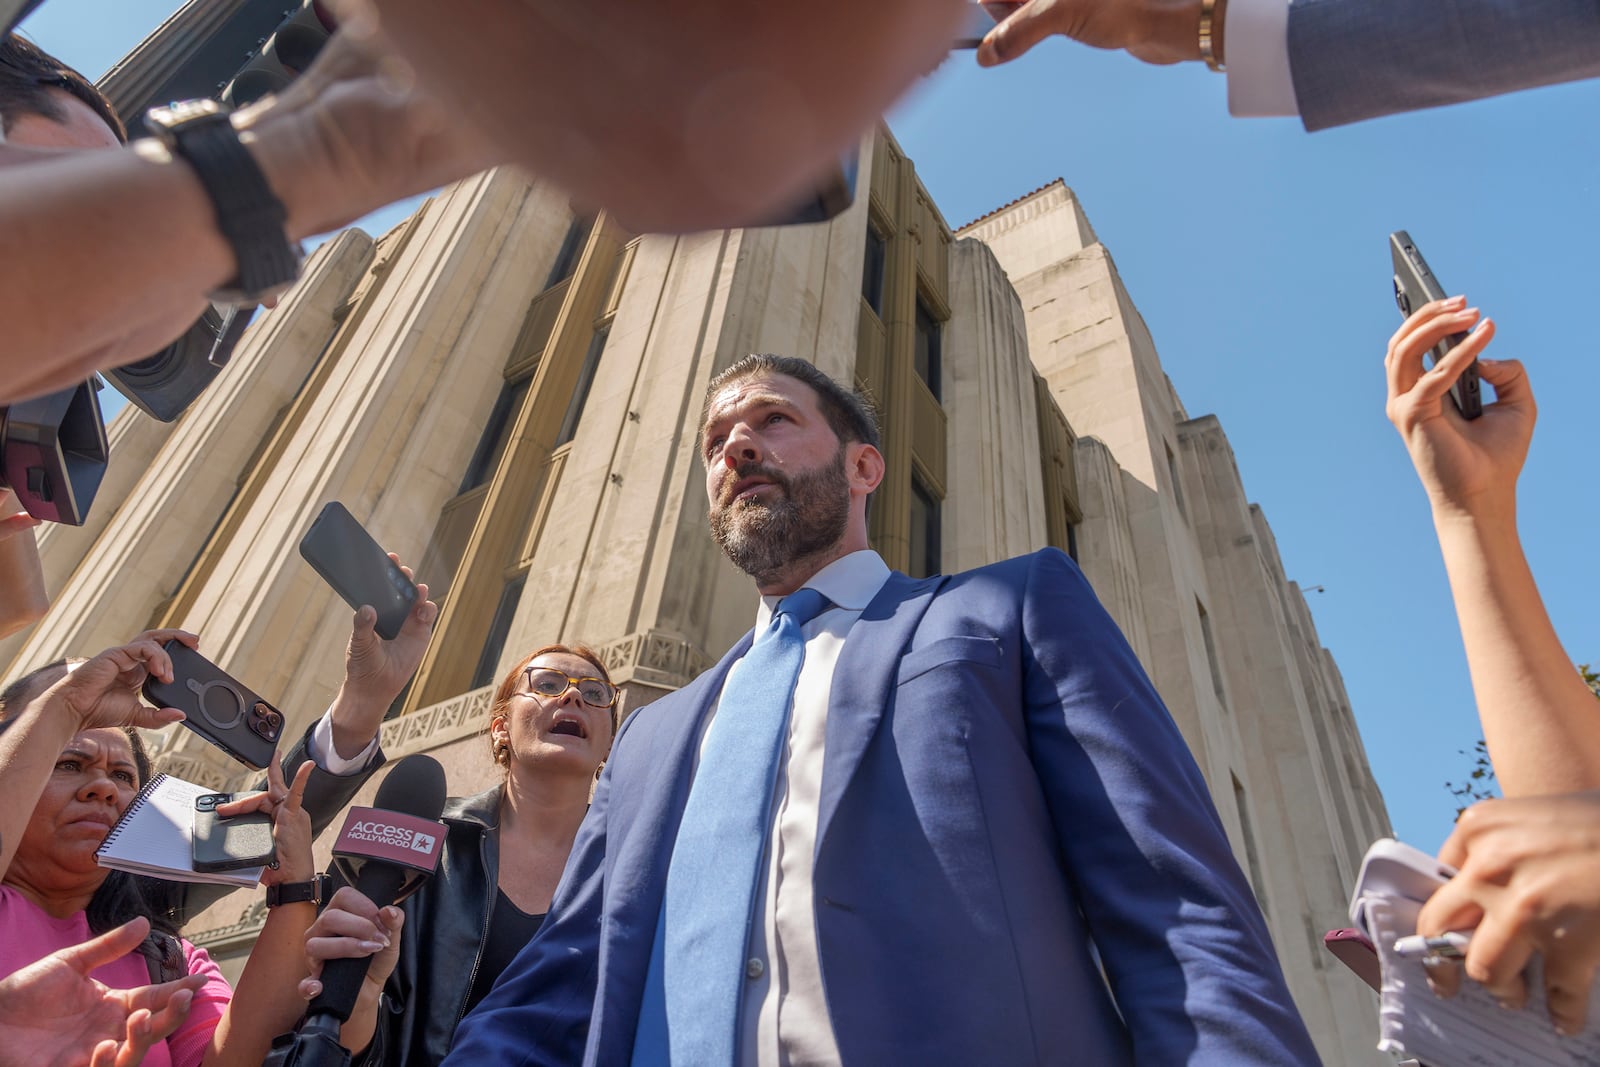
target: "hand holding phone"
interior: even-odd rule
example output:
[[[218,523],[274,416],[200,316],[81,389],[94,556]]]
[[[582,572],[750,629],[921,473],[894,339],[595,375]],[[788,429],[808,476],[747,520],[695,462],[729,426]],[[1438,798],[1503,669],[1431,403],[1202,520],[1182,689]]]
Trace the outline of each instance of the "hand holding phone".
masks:
[[[334,501],[326,504],[300,543],[300,554],[354,610],[369,605],[377,612],[376,632],[387,641],[397,637],[418,597],[418,588],[341,503]]]
[[[1443,300],[1447,295],[1428,265],[1415,242],[1406,231],[1395,231],[1389,237],[1393,270],[1394,298],[1402,316],[1406,319],[1430,301]],[[1471,421],[1482,415],[1481,385],[1475,360],[1463,370],[1451,388],[1451,397],[1462,417]],[[1462,331],[1444,338],[1424,358],[1425,367],[1430,370],[1446,357],[1450,351],[1467,338],[1468,332]]]
[[[225,792],[201,795],[195,799],[193,838],[193,867],[196,872],[214,872],[271,865],[277,860],[272,816],[262,812],[251,812],[227,817],[218,815],[216,809],[233,801],[233,795]]]

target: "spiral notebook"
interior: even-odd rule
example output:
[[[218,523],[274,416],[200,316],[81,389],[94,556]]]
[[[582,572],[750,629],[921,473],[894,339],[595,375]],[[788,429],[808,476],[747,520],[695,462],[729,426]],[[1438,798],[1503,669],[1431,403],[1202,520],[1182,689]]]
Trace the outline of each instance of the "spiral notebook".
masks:
[[[215,790],[165,774],[157,774],[143,787],[98,849],[95,857],[100,866],[169,880],[246,887],[256,884],[262,873],[261,866],[216,872],[196,872],[193,867],[194,800]]]

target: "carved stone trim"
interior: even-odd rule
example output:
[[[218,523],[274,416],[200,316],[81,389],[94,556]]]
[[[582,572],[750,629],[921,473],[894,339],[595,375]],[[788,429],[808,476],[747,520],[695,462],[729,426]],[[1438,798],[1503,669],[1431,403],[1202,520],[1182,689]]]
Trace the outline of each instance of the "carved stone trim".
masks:
[[[680,688],[717,662],[691,642],[677,634],[652,629],[636,632],[602,646],[599,651],[613,678],[620,685],[637,682],[669,690]]]
[[[229,946],[241,942],[253,943],[264,925],[267,910],[264,898],[255,901],[244,910],[239,920],[229,925],[191,933],[186,932],[185,936],[196,946],[208,948],[208,952],[218,946]]]
[[[490,685],[467,692],[384,723],[380,731],[380,743],[385,754],[391,761],[410,754],[426,751],[460,739],[486,731],[495,685]]]

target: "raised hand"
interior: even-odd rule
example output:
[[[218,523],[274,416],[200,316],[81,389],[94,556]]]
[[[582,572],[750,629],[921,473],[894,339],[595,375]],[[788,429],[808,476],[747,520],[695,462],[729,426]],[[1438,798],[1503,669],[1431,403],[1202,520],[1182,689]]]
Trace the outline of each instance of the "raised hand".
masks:
[[[155,729],[182,720],[185,716],[177,709],[152,709],[142,703],[141,689],[146,679],[152,677],[168,682],[173,680],[172,662],[162,646],[166,641],[175,639],[192,648],[197,648],[198,636],[176,628],[144,631],[127,644],[108,649],[75,667],[37,699],[49,700],[77,717],[80,729],[132,726]]]
[[[1514,506],[1516,481],[1528,451],[1536,416],[1535,400],[1520,362],[1478,358],[1495,336],[1495,325],[1459,296],[1426,305],[1409,317],[1390,340],[1386,360],[1388,383],[1387,415],[1403,439],[1436,513],[1480,516],[1507,513]],[[1475,358],[1481,377],[1495,388],[1496,400],[1486,405],[1480,418],[1469,421],[1461,417],[1448,397],[1452,384]],[[1469,329],[1473,332],[1430,371],[1423,368],[1424,355],[1445,337]]]
[[[994,66],[1019,58],[1049,36],[1060,35],[1097,48],[1125,50],[1137,58],[1156,65],[1201,59],[1198,43],[1201,0],[1029,0],[988,33],[977,54],[982,66]],[[1212,13],[1219,43],[1225,10],[1225,0],[1218,0]]]
[[[285,785],[280,760],[269,760],[267,790],[238,798],[217,808],[217,815],[224,818],[252,812],[266,813],[273,818],[277,866],[264,868],[260,881],[262,885],[308,881],[316,874],[312,848],[313,837],[310,816],[302,807],[306,785],[314,765],[309,759],[301,764],[292,783]]]
[[[0,981],[0,1067],[134,1067],[153,1044],[171,1035],[187,1016],[193,995],[203,982],[203,976],[192,975],[171,983],[127,990],[111,989],[90,976],[90,972],[135,950],[149,932],[148,920],[139,918],[84,943],[56,952]]]
[[[376,611],[370,606],[363,606],[353,615],[352,630],[345,661],[346,676],[332,709],[334,745],[340,754],[348,757],[364,748],[378,729],[385,713],[414,675],[426,651],[439,610],[437,604],[428,599],[428,585],[417,582],[418,597],[395,639],[385,640],[375,633]],[[413,572],[392,552],[389,557],[413,580]]]

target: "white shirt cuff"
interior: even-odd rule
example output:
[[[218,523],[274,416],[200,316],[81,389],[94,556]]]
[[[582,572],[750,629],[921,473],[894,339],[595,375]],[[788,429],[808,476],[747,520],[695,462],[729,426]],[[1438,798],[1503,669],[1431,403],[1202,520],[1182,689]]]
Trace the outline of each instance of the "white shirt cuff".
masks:
[[[1229,0],[1225,16],[1224,37],[1230,114],[1241,117],[1297,116],[1299,112],[1290,65],[1288,42],[1289,0]]]
[[[319,768],[334,776],[349,776],[364,770],[378,747],[378,736],[374,736],[360,753],[352,759],[345,759],[339,755],[333,743],[331,709],[318,720],[308,742],[308,755]]]

